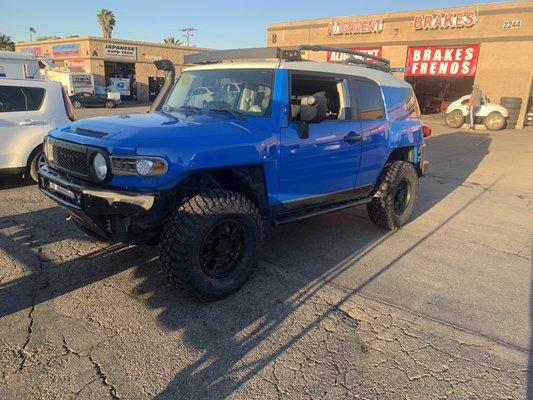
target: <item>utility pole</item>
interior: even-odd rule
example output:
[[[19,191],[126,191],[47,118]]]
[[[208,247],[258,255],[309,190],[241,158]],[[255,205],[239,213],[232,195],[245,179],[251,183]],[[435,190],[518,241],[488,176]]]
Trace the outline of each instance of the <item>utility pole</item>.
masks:
[[[182,36],[185,38],[185,45],[188,47],[190,47],[190,38],[194,36],[195,35],[191,32],[198,30],[197,29],[190,27],[186,27],[188,28],[183,28],[179,30],[184,33],[183,34]]]

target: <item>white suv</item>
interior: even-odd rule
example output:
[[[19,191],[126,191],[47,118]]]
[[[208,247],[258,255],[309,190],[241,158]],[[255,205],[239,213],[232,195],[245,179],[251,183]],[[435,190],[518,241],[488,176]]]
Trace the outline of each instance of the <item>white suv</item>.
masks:
[[[29,79],[18,79],[0,78],[0,174],[28,174],[33,180],[37,181],[37,170],[44,162],[42,147],[43,138],[50,130],[60,127],[74,120],[72,105],[60,82]]]

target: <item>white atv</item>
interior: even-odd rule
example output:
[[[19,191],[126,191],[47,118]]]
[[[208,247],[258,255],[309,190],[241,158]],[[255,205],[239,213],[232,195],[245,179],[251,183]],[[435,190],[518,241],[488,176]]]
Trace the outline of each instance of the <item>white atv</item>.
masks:
[[[504,128],[506,124],[506,120],[509,116],[508,111],[505,107],[497,104],[491,103],[489,99],[484,95],[481,100],[481,105],[478,111],[475,115],[475,123],[483,123],[488,130],[495,131],[500,130]],[[468,116],[469,112],[468,107],[468,103],[470,99],[470,95],[466,95],[449,104],[445,113],[446,115],[445,119],[448,126],[452,128],[458,128],[468,121]]]

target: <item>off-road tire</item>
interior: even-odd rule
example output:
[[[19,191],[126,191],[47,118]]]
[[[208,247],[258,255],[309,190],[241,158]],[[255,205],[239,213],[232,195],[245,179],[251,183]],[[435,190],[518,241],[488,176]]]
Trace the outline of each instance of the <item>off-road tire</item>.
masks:
[[[459,110],[455,110],[446,115],[446,116],[445,120],[447,125],[452,128],[460,128],[465,122],[465,118],[461,111]]]
[[[380,227],[392,230],[399,228],[405,224],[411,216],[415,206],[418,192],[418,174],[414,167],[411,163],[404,161],[394,161],[386,166],[382,172],[375,189],[373,196],[372,202],[367,205],[367,210],[370,220]],[[406,203],[405,210],[398,214],[395,210],[395,197],[398,185],[404,181],[409,185],[409,197]]]
[[[216,189],[206,189],[200,192],[192,194],[183,199],[171,218],[166,222],[162,229],[160,245],[160,259],[163,271],[167,274],[169,280],[175,287],[184,289],[187,293],[202,301],[214,301],[227,296],[239,289],[251,276],[258,262],[264,239],[263,222],[256,206],[246,197],[231,191]],[[200,253],[206,238],[213,229],[228,220],[235,221],[242,226],[245,239],[242,243],[243,251],[237,264],[229,271],[227,276],[215,278],[207,274],[202,266]]]
[[[504,116],[499,112],[497,111],[492,111],[486,118],[485,116],[484,124],[487,129],[492,131],[496,131],[500,130],[504,128],[506,124],[506,120]]]

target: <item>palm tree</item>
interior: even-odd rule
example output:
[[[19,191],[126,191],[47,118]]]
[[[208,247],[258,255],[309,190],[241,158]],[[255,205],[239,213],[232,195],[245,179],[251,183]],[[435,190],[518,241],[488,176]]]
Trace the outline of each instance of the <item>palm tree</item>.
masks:
[[[107,9],[100,9],[97,13],[97,21],[101,26],[103,34],[104,39],[110,39],[113,30],[115,26],[116,21],[113,12]]]
[[[163,40],[165,44],[170,45],[174,45],[178,46],[182,44],[183,43],[179,40],[178,40],[173,36],[168,36]]]
[[[5,50],[14,51],[15,47],[14,43],[9,35],[2,33],[0,33],[0,50]]]

